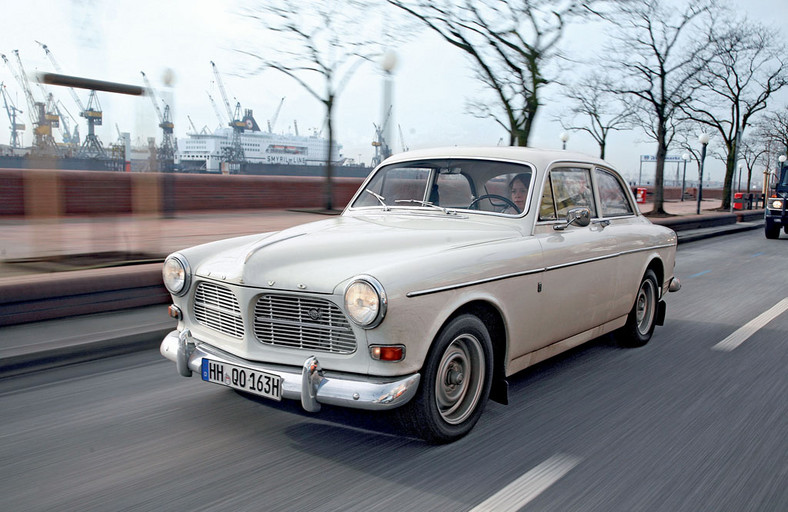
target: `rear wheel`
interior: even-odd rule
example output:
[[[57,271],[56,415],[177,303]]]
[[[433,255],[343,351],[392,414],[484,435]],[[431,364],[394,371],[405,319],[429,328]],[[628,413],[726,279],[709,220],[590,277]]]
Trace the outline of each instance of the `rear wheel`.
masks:
[[[647,344],[653,333],[656,323],[658,303],[658,283],[655,273],[649,269],[645,274],[640,284],[634,304],[628,316],[625,326],[615,332],[615,336],[619,345],[626,347],[639,347]]]
[[[423,367],[421,383],[415,397],[408,404],[396,410],[400,421],[405,428],[427,441],[436,444],[448,443],[463,437],[471,430],[481,415],[489,396],[492,377],[492,345],[489,334],[483,322],[475,315],[465,314],[450,321],[436,338]]]

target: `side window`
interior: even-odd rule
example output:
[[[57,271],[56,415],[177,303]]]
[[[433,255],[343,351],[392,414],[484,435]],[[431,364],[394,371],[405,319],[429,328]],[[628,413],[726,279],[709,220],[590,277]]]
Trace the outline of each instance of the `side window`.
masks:
[[[634,213],[626,192],[621,183],[613,174],[605,170],[597,169],[595,173],[599,195],[601,211],[604,217],[609,217],[631,215]]]
[[[550,174],[550,183],[552,187],[553,203],[555,205],[557,218],[564,218],[570,209],[578,207],[585,207],[589,208],[592,217],[597,217],[589,170],[580,168],[554,168]]]

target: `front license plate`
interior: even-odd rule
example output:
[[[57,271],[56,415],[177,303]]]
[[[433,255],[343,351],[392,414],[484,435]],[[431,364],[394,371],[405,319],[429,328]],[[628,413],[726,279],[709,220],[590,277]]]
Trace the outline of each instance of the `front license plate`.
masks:
[[[218,362],[203,358],[202,363],[202,380],[222,385],[279,401],[281,400],[282,380],[279,376],[227,363]]]

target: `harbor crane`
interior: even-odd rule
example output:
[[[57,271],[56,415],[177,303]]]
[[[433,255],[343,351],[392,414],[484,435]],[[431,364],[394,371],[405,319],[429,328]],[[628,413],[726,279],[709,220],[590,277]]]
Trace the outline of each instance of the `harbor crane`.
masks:
[[[275,124],[277,120],[284,101],[285,101],[285,97],[282,97],[276,110],[271,120],[269,120],[267,124],[268,126],[268,131],[269,133],[273,133],[272,129]]]
[[[17,61],[17,68],[13,67],[5,54],[0,54],[0,58],[4,61],[24,93],[28,106],[28,114],[34,127],[33,131],[35,139],[34,145],[36,152],[44,156],[59,156],[59,150],[52,135],[52,127],[59,127],[59,117],[47,109],[47,105],[43,102],[37,101],[33,96],[28,78],[21,61],[18,50],[13,51]]]
[[[380,126],[374,123],[372,124],[375,128],[375,140],[373,140],[372,145],[375,149],[375,154],[372,160],[372,166],[375,167],[392,154],[391,148],[388,141],[386,139],[384,134],[390,118],[391,116],[392,108],[390,105],[382,125]]]
[[[0,94],[3,98],[4,106],[11,124],[10,128],[11,130],[11,137],[10,142],[12,149],[17,149],[20,145],[20,140],[21,136],[17,132],[23,132],[26,127],[24,123],[17,123],[17,114],[21,114],[24,112],[17,108],[9,96],[4,83],[0,83]]]
[[[73,117],[68,111],[62,103],[59,101],[53,101],[54,109],[60,119],[61,130],[63,135],[63,142],[68,146],[79,146],[79,137],[75,127],[76,138],[72,132],[70,124],[68,120],[69,116],[73,121]],[[64,115],[63,111],[65,111],[67,115]]]
[[[399,132],[401,146],[403,152],[407,152],[409,149],[405,142],[405,141],[401,127],[402,126],[398,124],[398,128]]]
[[[79,109],[79,115],[87,120],[88,124],[88,133],[79,150],[77,156],[81,158],[95,158],[106,159],[107,155],[102,143],[95,133],[95,126],[99,126],[103,124],[103,114],[95,90],[91,90],[88,101],[87,107],[85,107],[73,87],[68,87],[73,100]],[[57,72],[62,74],[62,70],[52,53],[46,44],[36,41],[42,48]]]
[[[162,130],[162,142],[158,151],[157,156],[161,172],[172,172],[174,168],[175,146],[173,140],[173,134],[174,124],[171,119],[170,106],[164,102],[164,112],[159,107],[156,94],[145,73],[141,72],[148,94],[151,98],[155,110],[160,121],[159,126]]]
[[[187,114],[187,118],[192,129],[192,133],[197,134],[198,132],[190,116],[188,115]]]
[[[216,82],[223,100],[229,120],[229,125],[233,130],[231,146],[225,148],[223,152],[222,161],[234,164],[238,164],[245,160],[244,152],[241,142],[241,135],[247,126],[245,121],[239,118],[241,109],[240,102],[236,102],[235,114],[233,113],[217,66],[212,60],[211,64],[215,76]]]
[[[223,123],[224,125],[224,120],[219,109],[217,104],[210,92],[206,91],[206,95],[207,94],[212,106],[213,106],[214,112],[220,124],[220,127]]]

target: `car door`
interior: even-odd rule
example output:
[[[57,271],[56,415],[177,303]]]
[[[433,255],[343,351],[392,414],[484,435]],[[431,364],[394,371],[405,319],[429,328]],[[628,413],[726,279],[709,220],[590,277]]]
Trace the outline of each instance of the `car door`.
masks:
[[[636,215],[636,208],[625,183],[618,174],[611,170],[599,167],[594,170],[594,175],[600,211],[600,221],[606,224],[605,231],[615,237],[619,254],[616,264],[618,284],[618,290],[613,299],[612,311],[618,316],[627,314],[634,303],[635,294],[641,280],[645,263],[646,250],[652,246],[651,241],[644,237],[643,224],[649,222]]]
[[[562,164],[552,168],[544,182],[534,234],[541,245],[545,264],[541,293],[544,315],[541,327],[545,345],[562,340],[610,321],[617,288],[616,257],[618,253],[616,239],[613,233],[599,217],[596,194],[592,179],[592,167]],[[566,216],[569,210],[580,207],[589,208],[592,222],[586,226],[566,225]]]

